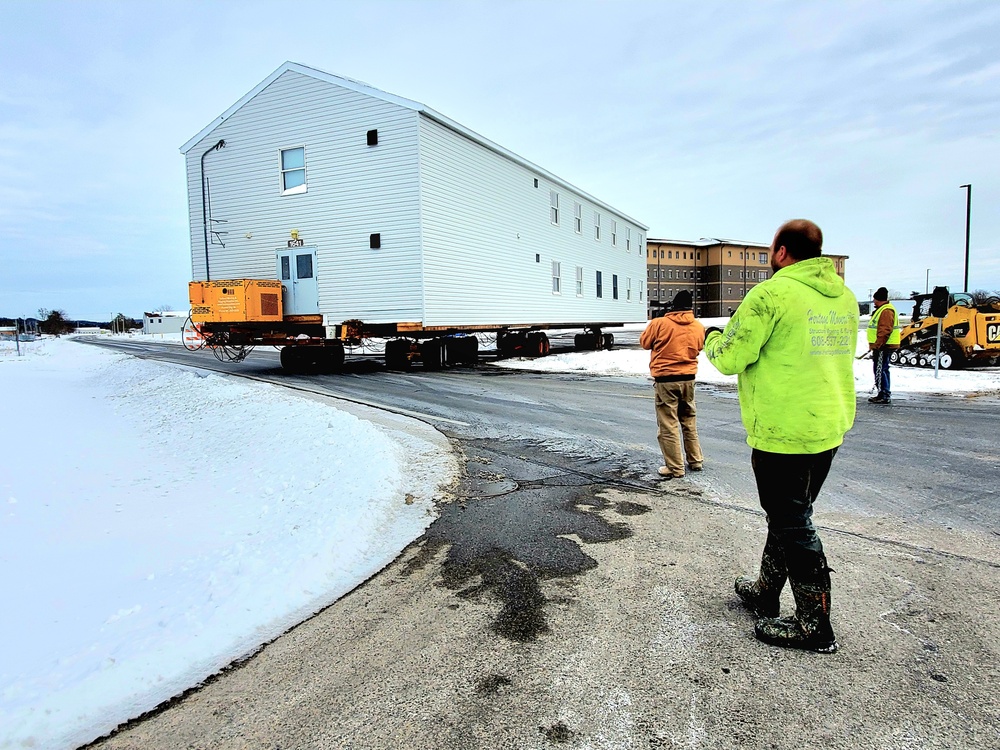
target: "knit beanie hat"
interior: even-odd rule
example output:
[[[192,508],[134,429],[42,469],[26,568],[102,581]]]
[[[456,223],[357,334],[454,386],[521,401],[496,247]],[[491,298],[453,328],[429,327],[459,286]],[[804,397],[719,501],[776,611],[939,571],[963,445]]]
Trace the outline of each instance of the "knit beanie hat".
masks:
[[[874,292],[873,299],[879,301],[888,301],[888,290],[884,287],[880,287]]]
[[[683,310],[693,310],[693,299],[691,293],[685,290],[680,290],[673,299],[672,308],[674,311]]]

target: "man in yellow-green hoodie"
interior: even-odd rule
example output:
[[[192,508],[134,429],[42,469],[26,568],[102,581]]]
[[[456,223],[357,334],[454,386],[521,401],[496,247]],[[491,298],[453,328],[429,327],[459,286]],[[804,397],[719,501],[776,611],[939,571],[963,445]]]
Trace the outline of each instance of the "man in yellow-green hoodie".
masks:
[[[722,374],[737,374],[742,419],[747,432],[760,502],[767,516],[768,532],[758,578],[739,577],[735,591],[745,605],[760,616],[755,626],[756,638],[772,644],[831,653],[839,648],[830,621],[830,572],[821,541],[812,522],[813,505],[847,431],[852,427],[856,408],[853,367],[859,312],[856,298],[839,277],[831,260],[822,256],[822,232],[814,222],[799,219],[788,222],[778,229],[770,249],[773,277],[751,289],[723,331],[711,328],[706,340],[705,355]],[[780,595],[787,578],[796,604],[796,616],[780,619]]]

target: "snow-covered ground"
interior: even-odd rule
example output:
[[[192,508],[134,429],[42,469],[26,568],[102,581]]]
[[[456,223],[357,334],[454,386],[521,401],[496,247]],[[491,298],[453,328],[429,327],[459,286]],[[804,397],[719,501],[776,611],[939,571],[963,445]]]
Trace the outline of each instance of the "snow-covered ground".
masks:
[[[457,462],[433,430],[390,416],[377,425],[324,403],[258,384],[145,361],[65,340],[47,339],[21,346],[25,356],[17,357],[13,343],[0,342],[0,452],[4,464],[0,483],[0,748],[74,748],[190,687],[343,595],[386,565],[433,521],[435,493],[457,474]]]
[[[500,367],[550,372],[572,372],[596,375],[649,377],[649,351],[633,349],[614,349],[609,351],[557,354],[538,359],[522,358],[503,360],[497,363]],[[919,393],[925,394],[1000,395],[1000,368],[972,370],[940,370],[936,379],[933,368],[891,367],[890,372],[893,399]],[[855,387],[858,394],[873,393],[874,380],[871,357],[855,360],[854,371]],[[695,381],[703,383],[736,385],[737,377],[720,374],[702,352]],[[863,329],[858,335],[856,354],[859,358],[868,351],[866,333]],[[724,327],[728,318],[702,319],[704,326]],[[642,330],[646,324],[625,325],[626,330]]]

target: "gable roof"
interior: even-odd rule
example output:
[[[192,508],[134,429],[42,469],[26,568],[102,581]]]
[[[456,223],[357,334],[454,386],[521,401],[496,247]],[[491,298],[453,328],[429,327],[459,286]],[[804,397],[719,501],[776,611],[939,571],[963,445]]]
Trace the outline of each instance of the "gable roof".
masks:
[[[338,76],[293,62],[287,61],[193,137],[180,147],[180,153],[185,154],[231,116],[283,74],[290,71],[339,86],[416,112],[486,148],[520,165],[553,183],[575,193],[610,212],[630,221],[643,230],[648,230],[647,226],[525,159],[426,106],[418,102],[394,95],[355,80]]]

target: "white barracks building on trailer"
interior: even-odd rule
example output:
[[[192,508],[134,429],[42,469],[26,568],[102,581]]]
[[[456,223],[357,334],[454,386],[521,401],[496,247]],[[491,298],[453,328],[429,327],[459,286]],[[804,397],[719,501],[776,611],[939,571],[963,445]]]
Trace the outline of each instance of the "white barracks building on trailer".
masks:
[[[424,105],[321,71],[288,61],[182,147],[186,162],[193,278],[198,282],[234,279],[280,280],[283,288],[281,317],[285,321],[320,321],[327,340],[344,336],[342,324],[362,322],[367,334],[424,338],[435,332],[540,330],[553,327],[589,329],[645,320],[645,225]]]

